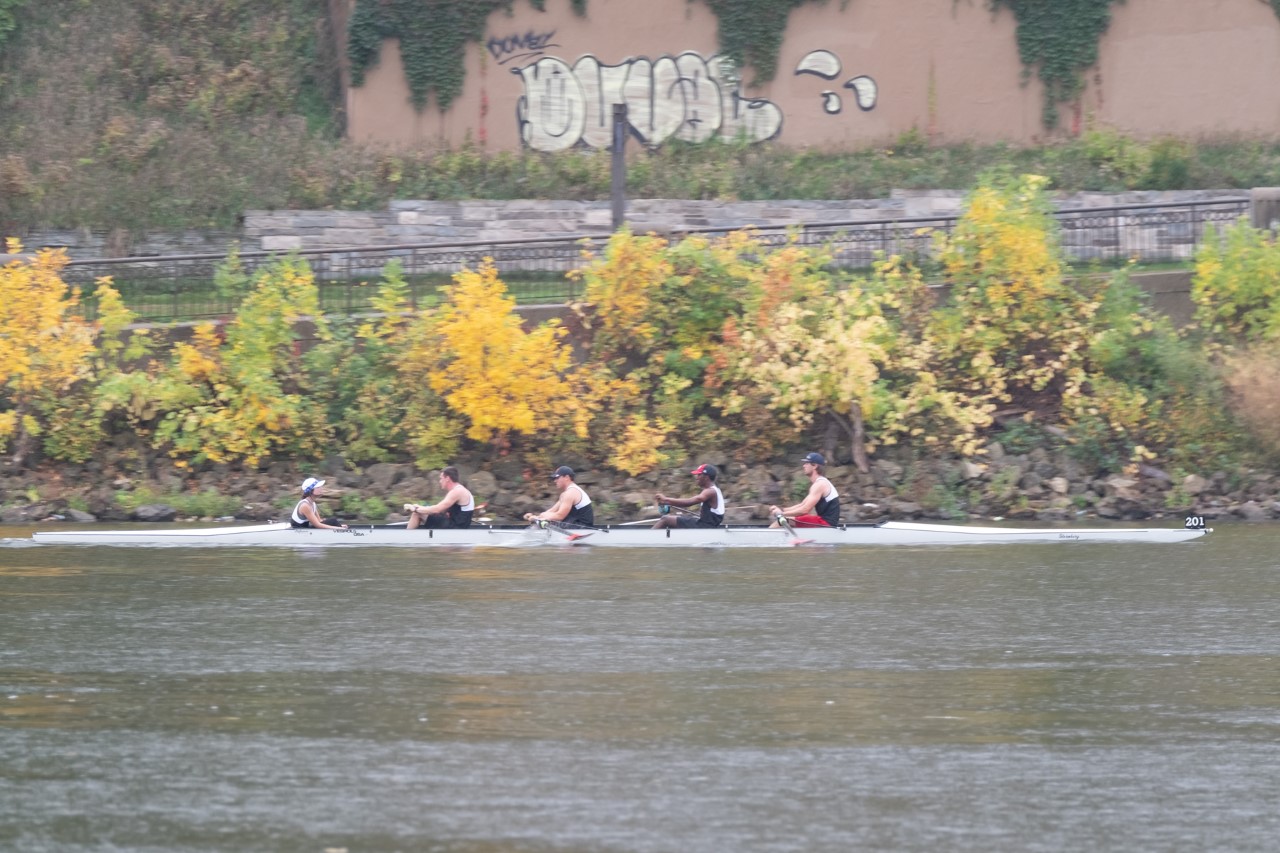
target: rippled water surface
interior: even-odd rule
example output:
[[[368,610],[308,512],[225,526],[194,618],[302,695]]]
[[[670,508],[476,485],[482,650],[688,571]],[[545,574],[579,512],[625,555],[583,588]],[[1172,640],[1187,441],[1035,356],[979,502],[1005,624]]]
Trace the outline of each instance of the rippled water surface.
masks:
[[[31,529],[0,527],[0,650],[0,849],[186,851],[602,851],[1275,850],[1280,831],[1280,526],[1225,526],[1201,542],[1160,546],[1067,544],[917,549],[595,552],[586,548],[473,551],[63,548],[20,544]]]

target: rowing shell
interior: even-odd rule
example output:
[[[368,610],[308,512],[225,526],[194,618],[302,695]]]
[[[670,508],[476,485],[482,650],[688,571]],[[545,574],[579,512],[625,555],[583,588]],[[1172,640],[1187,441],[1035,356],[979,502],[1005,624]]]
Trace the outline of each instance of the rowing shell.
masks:
[[[295,547],[372,546],[395,547],[508,547],[582,545],[597,547],[716,547],[872,546],[883,545],[906,546],[1024,543],[1172,543],[1201,538],[1211,531],[1199,517],[1191,517],[1184,528],[1030,528],[969,526],[890,521],[877,524],[853,524],[830,528],[772,528],[756,526],[659,529],[628,527],[605,527],[594,529],[573,529],[554,526],[494,526],[463,529],[409,529],[393,525],[355,526],[341,530],[294,528],[288,523],[199,529],[79,530],[40,531],[33,534],[35,543],[57,545],[170,546],[193,547]]]

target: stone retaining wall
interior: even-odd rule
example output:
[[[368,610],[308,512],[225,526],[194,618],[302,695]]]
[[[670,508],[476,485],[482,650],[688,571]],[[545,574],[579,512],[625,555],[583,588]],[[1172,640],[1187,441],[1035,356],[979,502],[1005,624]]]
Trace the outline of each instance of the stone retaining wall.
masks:
[[[26,248],[65,247],[72,259],[222,253],[235,242],[245,250],[277,251],[376,246],[410,243],[449,243],[475,241],[502,241],[610,233],[610,201],[521,200],[415,201],[395,201],[382,211],[248,211],[241,229],[153,231],[133,235],[117,230],[61,229],[35,230],[20,235]],[[888,199],[730,202],[690,200],[636,199],[627,202],[627,219],[635,231],[680,232],[700,228],[732,228],[746,226],[783,226],[806,222],[863,221],[957,215],[965,193],[946,190],[894,191]],[[1160,203],[1186,203],[1245,198],[1240,190],[1063,194],[1054,201],[1060,210]],[[1182,234],[1160,234],[1162,241],[1184,240],[1189,254],[1193,236],[1189,228]]]
[[[521,200],[517,201],[393,201],[385,211],[248,211],[243,230],[244,248],[278,251],[400,244],[504,241],[585,235],[606,235],[612,230],[610,201]],[[869,221],[958,215],[965,195],[961,190],[894,191],[888,199],[805,201],[801,200],[728,202],[703,200],[629,199],[625,216],[635,231],[673,233],[702,228],[733,228],[745,226],[787,226],[806,222]],[[1076,193],[1054,199],[1059,210],[1162,203],[1186,203],[1245,198],[1240,190]],[[1188,228],[1185,238],[1189,250],[1193,237]]]

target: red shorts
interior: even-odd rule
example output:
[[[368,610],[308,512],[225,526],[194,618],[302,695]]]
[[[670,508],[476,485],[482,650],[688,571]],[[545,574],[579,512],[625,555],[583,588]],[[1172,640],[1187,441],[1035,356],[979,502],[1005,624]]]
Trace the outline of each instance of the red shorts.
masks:
[[[797,527],[829,527],[830,525],[823,519],[819,516],[811,514],[797,516],[792,520],[792,524]]]

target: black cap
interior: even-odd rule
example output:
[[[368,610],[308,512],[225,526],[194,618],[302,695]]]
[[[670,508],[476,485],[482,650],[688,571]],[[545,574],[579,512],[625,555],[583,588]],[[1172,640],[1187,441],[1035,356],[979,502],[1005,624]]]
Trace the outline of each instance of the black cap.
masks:
[[[705,474],[709,479],[714,480],[718,477],[718,469],[713,464],[703,464],[689,472],[694,475],[698,475]]]
[[[558,467],[550,477],[551,481],[561,476],[567,476],[572,479],[575,475],[574,471],[571,467],[562,465]]]
[[[825,465],[825,458],[820,454],[816,452],[808,452],[801,461],[818,465]]]

